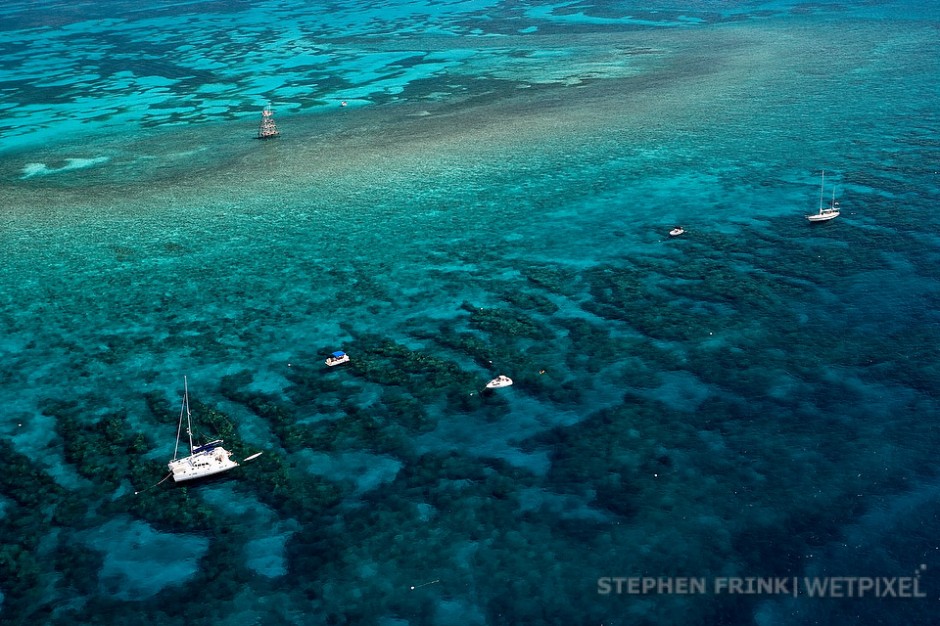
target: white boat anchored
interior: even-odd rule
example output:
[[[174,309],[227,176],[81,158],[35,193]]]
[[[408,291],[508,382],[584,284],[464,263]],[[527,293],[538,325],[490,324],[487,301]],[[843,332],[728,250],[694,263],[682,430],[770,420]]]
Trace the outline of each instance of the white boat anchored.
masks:
[[[237,467],[239,464],[231,458],[232,454],[222,447],[223,440],[215,440],[195,447],[193,442],[190,410],[188,396],[188,381],[184,376],[184,393],[179,422],[176,445],[173,459],[167,464],[175,482],[180,482],[213,475]],[[184,413],[187,421],[187,428],[186,432],[189,438],[190,455],[182,458],[177,459]]]
[[[824,207],[823,203],[824,185],[824,171],[823,169],[820,193],[819,211],[815,214],[807,215],[806,219],[812,223],[822,222],[832,220],[840,215],[840,209],[839,204],[835,199],[835,187],[833,187],[832,198],[829,207]]]
[[[680,235],[684,234],[684,229],[680,226],[678,226],[668,232],[671,237],[681,236]]]
[[[500,375],[487,383],[485,387],[487,389],[493,389],[511,386],[513,383],[512,379],[504,375]]]
[[[351,361],[349,355],[342,351],[334,351],[332,355],[325,360],[325,364],[330,367]]]

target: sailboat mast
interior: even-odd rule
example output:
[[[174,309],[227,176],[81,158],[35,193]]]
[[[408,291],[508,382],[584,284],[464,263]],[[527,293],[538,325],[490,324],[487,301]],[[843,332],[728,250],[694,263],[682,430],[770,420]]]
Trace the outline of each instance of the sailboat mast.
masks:
[[[823,205],[824,182],[824,169],[822,172],[821,185],[820,194],[819,209],[822,213]]]

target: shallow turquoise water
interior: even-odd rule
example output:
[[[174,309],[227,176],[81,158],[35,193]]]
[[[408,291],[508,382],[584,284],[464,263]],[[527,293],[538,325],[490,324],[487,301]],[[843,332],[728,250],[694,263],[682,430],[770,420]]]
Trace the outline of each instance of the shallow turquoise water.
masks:
[[[750,623],[928,623],[938,595],[936,429],[938,259],[937,22],[928,3],[872,3],[486,3],[238,3],[11,5],[3,9],[0,136],[0,358],[1,441],[9,464],[0,494],[2,616],[12,623],[258,622],[399,624]],[[769,596],[598,595],[601,576],[909,576],[922,565],[927,600],[818,600]],[[132,492],[160,480],[172,451],[182,376],[188,375],[201,434],[223,434],[240,458],[264,449],[263,457],[210,484]],[[812,228],[802,217],[817,207],[821,168],[843,204],[839,220]],[[260,106],[273,104],[283,136],[264,143],[253,140]],[[502,372],[514,378],[513,387],[482,395],[484,382]],[[322,359],[337,348],[353,355],[349,366],[327,369]],[[678,223],[688,232],[673,241],[665,233]]]

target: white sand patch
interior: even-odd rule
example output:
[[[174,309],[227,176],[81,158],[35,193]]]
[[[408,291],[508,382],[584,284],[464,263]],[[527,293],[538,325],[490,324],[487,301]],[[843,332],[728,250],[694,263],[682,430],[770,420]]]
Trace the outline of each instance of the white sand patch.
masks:
[[[292,531],[273,536],[263,537],[245,543],[246,565],[260,575],[270,578],[282,576],[287,573],[286,553],[285,546],[287,541],[293,533]]]
[[[50,167],[44,163],[27,163],[22,170],[23,173],[22,178],[28,178],[33,176],[54,174],[79,169],[84,169],[107,162],[111,158],[102,156],[103,157],[85,158],[67,158],[65,165],[58,167]]]
[[[329,454],[303,451],[300,453],[306,462],[306,470],[311,473],[325,476],[333,480],[352,481],[356,483],[356,494],[361,494],[369,491],[384,483],[393,481],[402,465],[400,461],[391,457],[364,453],[351,453]]]
[[[245,565],[260,575],[270,578],[275,578],[287,574],[286,544],[299,527],[298,523],[294,519],[281,520],[275,511],[260,501],[243,493],[235,494],[230,484],[209,486],[200,493],[204,501],[237,519],[242,530],[249,531],[255,538],[245,542]]]
[[[90,548],[104,553],[104,562],[99,574],[99,582],[103,592],[119,600],[141,600],[152,596],[168,586],[180,585],[193,576],[198,569],[198,562],[208,549],[208,539],[158,532],[144,522],[120,518],[83,533],[85,541]]]

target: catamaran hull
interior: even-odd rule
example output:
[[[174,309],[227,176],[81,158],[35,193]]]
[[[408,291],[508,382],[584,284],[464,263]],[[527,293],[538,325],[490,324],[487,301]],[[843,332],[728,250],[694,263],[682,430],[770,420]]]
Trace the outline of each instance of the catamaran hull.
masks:
[[[220,447],[211,450],[169,462],[168,467],[172,473],[174,482],[181,482],[206,477],[223,472],[238,466],[239,464],[231,459],[230,453]]]

